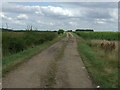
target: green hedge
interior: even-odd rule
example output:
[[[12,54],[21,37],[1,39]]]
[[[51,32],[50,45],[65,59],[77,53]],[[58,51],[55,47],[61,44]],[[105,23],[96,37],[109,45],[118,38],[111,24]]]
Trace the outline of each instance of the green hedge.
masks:
[[[29,48],[32,48],[37,45],[41,44],[45,42],[50,41],[57,37],[57,33],[53,32],[36,32],[32,31],[30,32],[3,32],[2,35],[2,45],[3,57],[6,56],[8,56],[15,53],[25,50]]]

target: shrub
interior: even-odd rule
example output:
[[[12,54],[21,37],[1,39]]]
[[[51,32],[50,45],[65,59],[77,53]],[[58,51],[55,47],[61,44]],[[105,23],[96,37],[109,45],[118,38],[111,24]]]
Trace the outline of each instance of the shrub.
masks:
[[[64,32],[64,30],[63,29],[59,29],[58,34],[63,34]]]

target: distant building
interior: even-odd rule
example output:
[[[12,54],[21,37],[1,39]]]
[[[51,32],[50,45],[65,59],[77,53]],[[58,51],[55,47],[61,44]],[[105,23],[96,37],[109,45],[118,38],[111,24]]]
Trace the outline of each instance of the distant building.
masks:
[[[89,31],[94,32],[94,30],[90,29],[76,29],[76,31]]]

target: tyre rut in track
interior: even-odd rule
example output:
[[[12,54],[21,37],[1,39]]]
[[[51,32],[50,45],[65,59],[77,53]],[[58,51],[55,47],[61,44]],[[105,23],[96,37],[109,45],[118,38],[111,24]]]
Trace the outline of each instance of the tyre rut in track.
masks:
[[[78,52],[77,47],[76,37],[74,36],[70,33],[69,32],[69,36],[68,34],[69,38],[68,43],[64,51],[64,55],[60,61],[59,59],[58,66],[58,70],[56,76],[56,85],[53,87],[58,88],[94,88],[95,86],[89,76],[85,67],[84,63],[83,63],[81,58]]]
[[[34,56],[27,62],[24,63],[16,69],[12,71],[7,75],[6,74],[6,78],[5,76],[2,81],[3,81],[2,84],[3,88],[39,88],[43,87],[42,84],[44,76],[47,75],[48,72],[47,72],[50,65],[52,63],[56,60],[54,60],[56,56],[56,54],[57,56],[60,50],[63,45],[65,39],[62,40],[56,43],[40,53]]]

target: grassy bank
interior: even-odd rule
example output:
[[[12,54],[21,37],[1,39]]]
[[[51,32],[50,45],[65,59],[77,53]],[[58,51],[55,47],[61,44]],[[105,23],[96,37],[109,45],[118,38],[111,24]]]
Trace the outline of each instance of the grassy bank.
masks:
[[[6,57],[2,60],[3,62],[2,61],[3,69],[3,76],[4,76],[10,71],[15,68],[22,63],[26,61],[33,56],[38,53],[49,47],[51,45],[60,40],[66,36],[66,34],[59,36],[53,40],[51,41],[49,41],[34,47],[26,50],[24,50],[20,52],[7,57]]]
[[[106,53],[104,50],[97,46],[97,44],[91,43],[90,40],[85,40],[82,38],[77,36],[78,48],[78,50],[81,56],[83,61],[85,64],[87,69],[90,74],[89,74],[96,84],[100,86],[102,88],[114,88],[118,87],[118,60],[117,56],[118,58],[117,51],[116,54],[113,50],[113,52]]]

